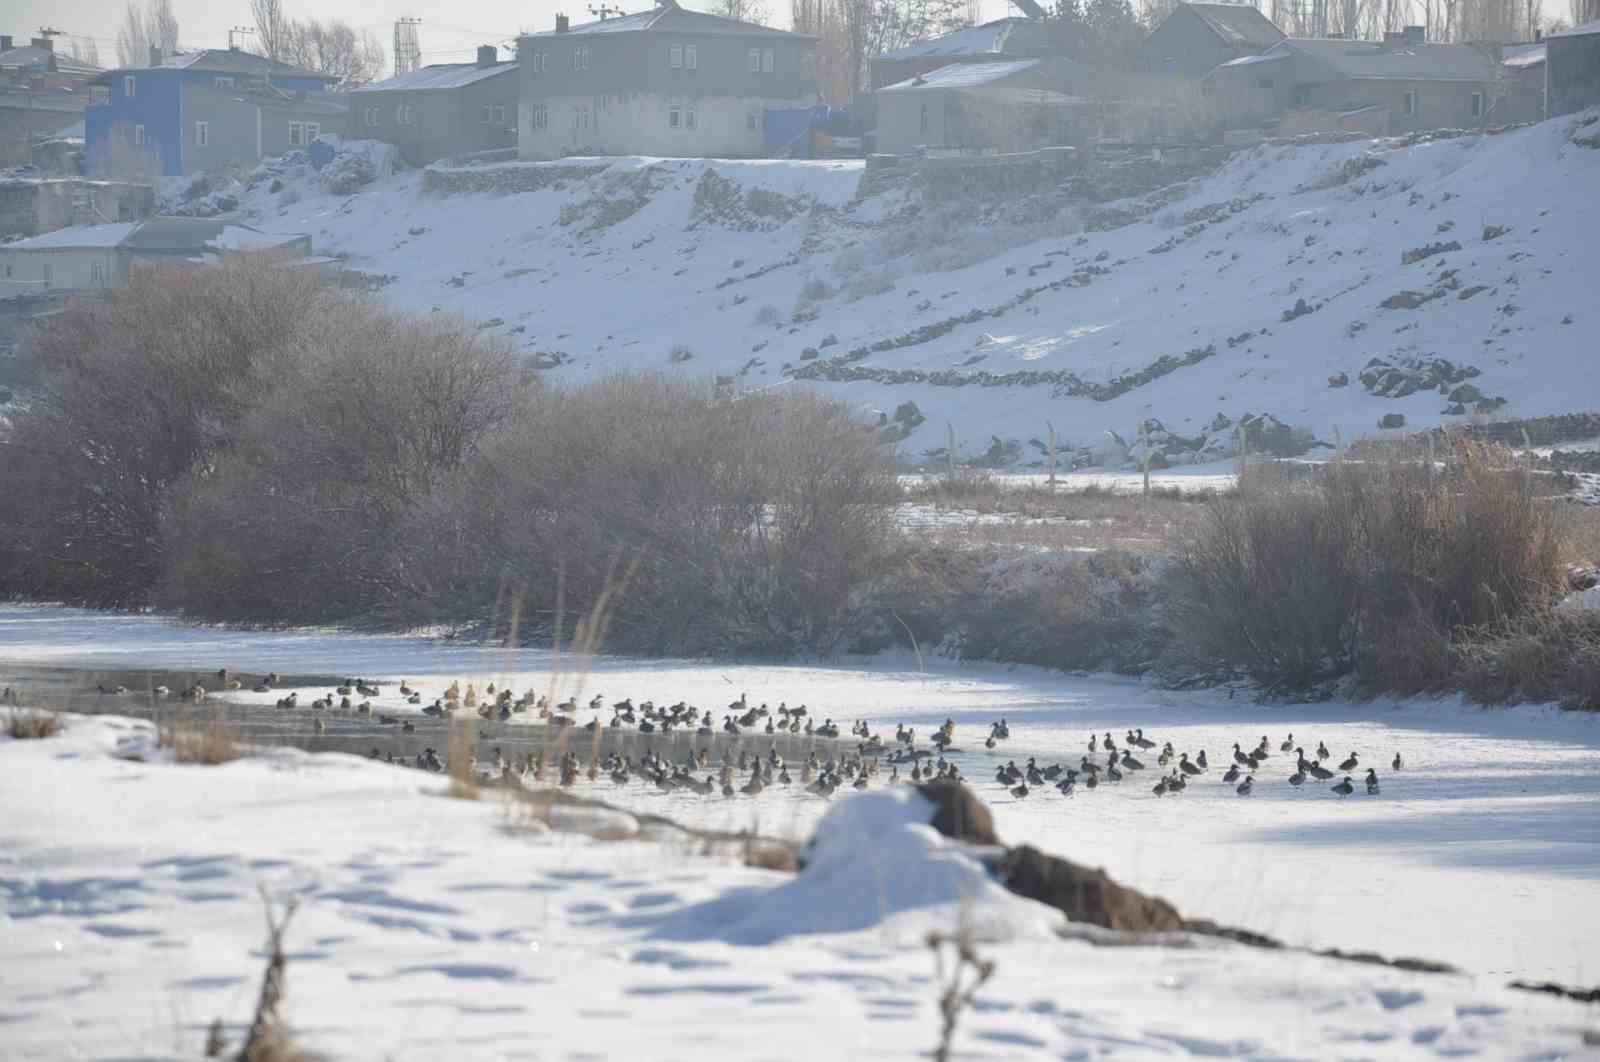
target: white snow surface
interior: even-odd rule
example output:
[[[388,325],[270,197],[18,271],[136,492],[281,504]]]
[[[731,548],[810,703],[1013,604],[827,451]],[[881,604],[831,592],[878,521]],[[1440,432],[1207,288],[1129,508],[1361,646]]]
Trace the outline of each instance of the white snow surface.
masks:
[[[341,755],[279,754],[208,768],[127,759],[130,746],[148,745],[150,724],[118,716],[68,716],[64,733],[47,741],[0,741],[0,799],[13,813],[0,822],[0,880],[5,948],[0,984],[7,1059],[198,1058],[211,1020],[220,1018],[236,1050],[256,1001],[264,959],[260,890],[300,904],[288,930],[285,1015],[301,1046],[335,1059],[649,1058],[653,1059],[926,1058],[938,1028],[931,954],[900,917],[949,892],[914,884],[945,847],[912,821],[913,798],[882,793],[842,800],[829,816],[841,840],[881,842],[885,862],[819,848],[820,861],[797,877],[745,868],[651,841],[601,842],[557,830],[523,830],[497,801],[444,800],[440,779]],[[979,883],[964,899],[971,920],[1008,919],[1013,935],[984,937],[979,951],[997,967],[957,1032],[958,1057],[1433,1057],[1578,1058],[1590,1015],[1575,1004],[1505,989],[1491,977],[1425,975],[1206,942],[1187,947],[1094,946],[1094,933],[1061,940],[1044,931],[1050,912]],[[876,868],[883,886],[880,904],[860,902]]]
[[[1146,416],[1191,437],[1217,417],[1269,413],[1330,442],[1374,434],[1385,413],[1405,414],[1408,429],[1459,420],[1436,389],[1391,399],[1368,394],[1357,378],[1370,359],[1445,358],[1480,369],[1473,386],[1507,402],[1497,416],[1531,416],[1600,407],[1600,377],[1591,367],[1596,322],[1591,280],[1600,273],[1600,152],[1574,143],[1591,111],[1496,135],[1472,135],[1407,146],[1398,141],[1244,148],[1214,174],[1166,193],[1161,203],[1121,202],[1136,220],[1104,231],[1080,231],[1092,208],[1076,201],[1039,207],[1027,220],[979,221],[982,205],[920,206],[902,190],[855,199],[861,163],[626,159],[586,160],[604,171],[517,194],[427,194],[416,170],[379,180],[348,197],[323,194],[312,171],[285,174],[292,196],[270,194],[265,181],[243,197],[242,219],[269,229],[312,232],[318,253],[345,255],[351,268],[392,277],[382,295],[400,307],[465,314],[521,349],[561,363],[548,376],[578,382],[623,369],[728,377],[739,387],[815,386],[886,414],[913,400],[927,419],[901,446],[915,460],[945,445],[947,421],[967,454],[987,450],[992,435],[1022,443],[1025,461],[1043,462],[1036,446],[1053,421],[1064,447],[1103,445],[1108,429],[1131,439]],[[846,367],[881,375],[844,382],[794,382],[782,370],[809,368],[801,353],[814,347],[824,360],[972,312],[995,310],[935,337],[870,353]],[[1018,382],[1017,372],[1060,371],[1100,384],[1208,346],[1216,352],[1104,401],[1066,395],[1049,379]],[[793,216],[708,216],[695,210],[696,187],[713,170],[743,193],[776,193],[792,200]],[[1003,377],[1007,385],[884,382],[881,373],[908,370]],[[1008,309],[998,309],[1027,290],[1089,270],[1087,284],[1043,291]],[[1380,302],[1402,292],[1442,293],[1414,309],[1380,309]],[[1453,240],[1462,245],[1404,265],[1402,253]],[[837,293],[807,303],[801,289],[817,279]],[[693,358],[669,364],[669,350],[682,344]],[[1376,167],[1352,177],[1346,168],[1367,158]],[[1301,298],[1314,312],[1282,320]],[[1329,377],[1343,372],[1350,385],[1330,388]],[[808,304],[816,318],[790,319]]]
[[[1481,976],[1596,983],[1594,908],[1600,891],[1600,721],[1550,708],[1477,709],[1453,699],[1263,706],[1226,690],[1177,692],[1130,680],[891,655],[839,663],[770,665],[599,657],[584,664],[540,650],[508,650],[425,636],[363,636],[308,630],[265,633],[189,626],[151,615],[112,615],[41,606],[0,606],[0,664],[192,668],[203,675],[223,665],[242,672],[357,674],[394,684],[405,678],[430,702],[453,680],[554,692],[556,697],[683,701],[716,711],[743,692],[751,703],[806,703],[816,719],[867,720],[890,741],[897,723],[915,727],[924,740],[948,717],[957,725],[958,763],[995,814],[999,836],[1104,867],[1120,881],[1170,899],[1187,915],[1248,927],[1298,945],[1362,949],[1448,961]],[[1155,798],[1149,771],[1066,799],[1047,787],[1020,801],[992,780],[996,765],[1009,760],[1076,765],[1090,733],[1122,735],[1135,726],[1183,751],[1208,750],[1212,769],[1179,798]],[[603,781],[578,788],[631,811],[662,814],[708,828],[808,837],[828,805],[794,787],[726,801]],[[1293,759],[1277,747],[1289,731],[1309,752],[1325,740],[1336,763],[1353,750],[1382,777],[1381,796],[1356,795],[1342,800],[1314,781],[1298,791],[1285,784]],[[1217,780],[1236,742],[1249,747],[1267,733],[1273,751],[1248,800]],[[1013,738],[992,753],[981,747],[989,722],[1004,716]],[[660,751],[678,762],[694,747],[693,734],[678,733]],[[418,713],[388,687],[375,705],[389,714]],[[237,699],[269,705],[277,695],[244,692]],[[1398,774],[1389,765],[1398,752],[1406,765]],[[492,744],[497,723],[481,735]]]

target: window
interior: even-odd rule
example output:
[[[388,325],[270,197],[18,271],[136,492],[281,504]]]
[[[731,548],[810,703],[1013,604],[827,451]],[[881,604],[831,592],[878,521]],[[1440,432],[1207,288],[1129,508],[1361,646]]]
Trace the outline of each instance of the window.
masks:
[[[686,105],[684,113],[684,125],[686,129],[692,130],[697,128],[697,108],[695,104],[691,103]]]
[[[145,134],[145,125],[139,124],[134,126],[133,142],[135,146],[142,146],[146,143]]]
[[[232,76],[215,76],[213,79],[213,87],[220,89],[233,89],[236,85],[236,79]]]
[[[1418,99],[1416,90],[1407,90],[1404,95],[1404,115],[1413,117],[1417,115],[1418,111]]]
[[[196,121],[194,142],[196,147],[206,147],[209,143],[209,126],[207,121]]]
[[[52,265],[46,262],[42,267],[42,277],[45,288],[51,286],[53,275]]]
[[[1296,107],[1306,107],[1310,105],[1311,91],[1310,85],[1304,84],[1296,84],[1293,90],[1293,105]]]
[[[774,51],[771,49],[765,49],[762,54],[762,73],[773,73],[774,69]]]
[[[402,105],[397,105],[395,109],[395,124],[400,125],[404,124],[405,107]]]
[[[668,113],[668,122],[669,128],[680,128],[682,119],[681,113],[681,109],[678,105],[674,104],[669,106]]]
[[[490,124],[492,121],[492,107],[486,104],[481,107],[481,122],[484,124]]]
[[[589,47],[583,47],[575,48],[572,54],[573,64],[573,71],[589,70],[589,60],[590,62]]]
[[[288,126],[288,142],[290,146],[302,146],[303,142],[303,136],[302,123],[291,121]]]
[[[1484,98],[1482,92],[1473,92],[1471,96],[1471,117],[1476,118],[1474,119],[1483,117],[1484,109]]]
[[[759,73],[761,69],[761,54],[759,49],[753,48],[748,51],[748,66],[749,72],[755,73]]]
[[[684,64],[683,46],[680,44],[671,44],[669,51],[669,66],[672,68],[682,68]]]
[[[375,106],[370,106],[365,109],[365,116],[366,124],[370,127],[375,127],[379,124],[380,118],[380,108]]]
[[[690,70],[695,70],[698,68],[697,55],[697,45],[684,45],[684,68]]]
[[[504,104],[494,105],[493,112],[493,123],[502,126],[506,124],[506,109]]]
[[[537,104],[532,107],[531,120],[531,126],[535,129],[544,129],[548,128],[548,110],[546,104]]]
[[[132,98],[136,96],[136,78],[130,74],[123,77],[123,93],[125,97]]]
[[[587,130],[590,125],[589,107],[585,106],[576,106],[573,112],[571,126],[574,133],[581,133]]]
[[[304,123],[304,134],[308,145],[320,137],[320,123]]]
[[[320,123],[299,122],[291,121],[289,125],[289,146],[308,146],[320,135]]]
[[[930,123],[930,118],[927,105],[923,103],[920,109],[920,133],[925,134],[929,133]]]
[[[91,262],[91,283],[95,286],[104,286],[104,270],[103,263],[97,261]]]

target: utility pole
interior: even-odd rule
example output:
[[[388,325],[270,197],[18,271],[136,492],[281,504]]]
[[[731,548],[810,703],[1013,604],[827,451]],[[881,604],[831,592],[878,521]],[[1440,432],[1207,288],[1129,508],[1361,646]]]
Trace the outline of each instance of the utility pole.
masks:
[[[240,45],[235,43],[235,37],[242,38],[254,35],[255,31],[253,28],[237,26],[228,29],[228,40],[229,50],[239,50]]]
[[[394,69],[397,76],[417,69],[420,64],[420,45],[418,35],[418,28],[422,22],[420,18],[401,17],[394,22],[394,40],[393,53]]]

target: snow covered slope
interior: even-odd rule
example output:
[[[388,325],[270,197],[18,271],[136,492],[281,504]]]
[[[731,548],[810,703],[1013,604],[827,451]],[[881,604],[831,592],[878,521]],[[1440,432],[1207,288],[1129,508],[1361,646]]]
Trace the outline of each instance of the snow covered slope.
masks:
[[[755,388],[809,382],[889,415],[910,401],[925,419],[904,444],[911,459],[945,444],[949,420],[964,452],[989,451],[994,437],[1021,445],[1021,462],[1036,461],[1051,420],[1065,445],[1104,446],[1108,429],[1131,439],[1142,419],[1154,416],[1204,458],[1226,448],[1227,422],[1265,412],[1328,441],[1375,433],[1386,414],[1403,414],[1409,427],[1470,418],[1480,408],[1513,417],[1600,407],[1600,373],[1591,371],[1600,317],[1593,295],[1600,268],[1600,150],[1581,145],[1593,113],[1491,136],[1246,149],[1211,175],[1142,199],[1097,205],[1060,196],[1017,203],[925,204],[903,188],[856,200],[861,163],[595,159],[394,175],[347,195],[329,195],[304,167],[285,166],[281,189],[261,180],[241,196],[244,217],[261,228],[313,232],[318,252],[347,255],[352,267],[391,278],[382,294],[405,308],[463,313],[541,357],[559,379],[578,380],[621,369],[665,370]],[[1391,367],[1362,375],[1375,358]]]

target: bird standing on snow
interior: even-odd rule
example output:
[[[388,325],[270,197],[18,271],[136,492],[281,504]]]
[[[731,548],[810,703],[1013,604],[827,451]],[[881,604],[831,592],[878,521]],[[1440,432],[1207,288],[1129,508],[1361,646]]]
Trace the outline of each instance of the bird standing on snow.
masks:
[[[1402,756],[1397,752],[1392,762],[1392,769],[1397,772],[1402,769]]]
[[[1379,781],[1374,768],[1369,767],[1366,779],[1366,790],[1369,795],[1379,795]]]
[[[1250,796],[1253,790],[1253,775],[1248,777],[1236,787],[1236,792],[1241,796]]]
[[[1350,795],[1354,790],[1351,778],[1347,775],[1341,782],[1332,787],[1332,790],[1342,796]]]
[[[1340,764],[1339,770],[1343,772],[1347,772],[1355,770],[1358,766],[1358,758],[1356,752],[1353,751],[1347,759]]]

